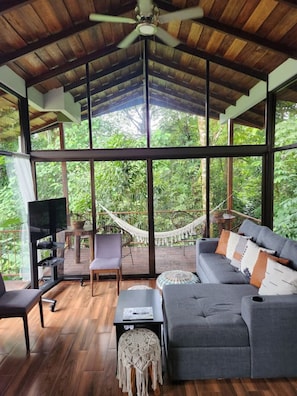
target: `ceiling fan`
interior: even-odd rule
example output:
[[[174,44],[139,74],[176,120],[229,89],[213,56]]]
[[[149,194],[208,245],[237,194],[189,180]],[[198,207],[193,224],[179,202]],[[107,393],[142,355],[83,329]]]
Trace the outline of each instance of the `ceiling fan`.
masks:
[[[135,9],[135,19],[127,17],[105,15],[92,13],[89,17],[90,21],[100,22],[123,23],[133,24],[137,27],[117,45],[120,48],[126,48],[130,46],[138,36],[156,36],[169,46],[174,47],[181,43],[179,40],[171,35],[165,30],[158,25],[166,23],[175,20],[183,20],[199,18],[203,17],[203,9],[197,6],[165,14],[160,14],[159,8],[150,0],[137,0],[137,5]]]

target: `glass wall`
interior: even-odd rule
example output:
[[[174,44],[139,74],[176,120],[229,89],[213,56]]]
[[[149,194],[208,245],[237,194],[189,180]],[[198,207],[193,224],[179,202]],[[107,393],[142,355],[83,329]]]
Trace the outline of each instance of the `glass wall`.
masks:
[[[297,140],[296,135],[297,113],[297,81],[286,87],[276,94],[275,138],[275,143],[276,151],[274,157],[274,230],[289,238],[297,239],[297,186],[297,151],[296,146]]]
[[[11,152],[20,152],[20,130],[21,132],[20,124],[19,109],[18,98],[0,87],[0,146],[0,150]]]
[[[114,232],[122,232],[123,253],[122,270],[124,274],[146,274],[149,272],[148,243],[147,184],[146,167],[146,161],[111,161],[109,162],[102,161],[94,163],[94,173],[97,217],[97,231],[105,233]]]
[[[12,155],[0,155],[0,182],[1,186],[0,191],[0,270],[5,280],[11,280],[18,281],[25,286],[31,281],[29,247],[29,237],[27,221],[27,202],[34,199],[33,187],[29,158],[18,155],[10,154]]]
[[[233,158],[233,178],[232,182],[233,186],[233,193],[232,198],[233,206],[233,210],[242,214],[248,217],[251,217],[260,221],[262,214],[262,179],[263,175],[262,166],[262,157],[256,157],[252,156],[250,157]]]
[[[296,143],[296,133],[297,111],[297,82],[290,84],[290,86],[286,87],[276,94],[276,104],[275,127],[275,146],[280,147]]]
[[[205,225],[205,219],[203,191],[205,190],[203,176],[202,161],[198,159],[178,160],[157,160],[153,161],[153,175],[154,213],[156,264],[156,272],[159,273],[166,270],[183,268],[191,271],[195,271],[195,241],[197,237],[202,237]],[[170,259],[168,256],[170,250]]]

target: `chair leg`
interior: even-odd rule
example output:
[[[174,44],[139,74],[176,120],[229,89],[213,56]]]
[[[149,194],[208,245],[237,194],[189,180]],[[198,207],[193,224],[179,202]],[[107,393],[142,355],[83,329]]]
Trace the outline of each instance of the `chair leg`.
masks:
[[[43,311],[42,300],[40,297],[39,303],[40,319],[42,328],[44,328],[44,322]]]
[[[28,355],[30,352],[30,345],[29,336],[28,325],[27,314],[26,314],[23,316],[24,330],[26,344],[26,348]]]
[[[91,294],[93,298],[93,278],[94,274],[93,276],[93,271],[90,271],[90,275],[91,287]]]
[[[117,289],[117,295],[119,295],[119,281],[120,277],[119,274],[119,270],[116,271],[116,275]]]

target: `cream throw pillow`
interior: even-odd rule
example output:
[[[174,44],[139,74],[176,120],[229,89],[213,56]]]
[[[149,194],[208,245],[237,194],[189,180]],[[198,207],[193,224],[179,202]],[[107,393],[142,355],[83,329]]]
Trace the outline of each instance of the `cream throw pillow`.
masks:
[[[226,256],[228,259],[232,260],[234,255],[235,249],[240,239],[240,235],[231,231],[229,233],[229,238],[227,243]]]
[[[259,290],[259,294],[264,295],[276,295],[297,294],[297,271],[280,264],[279,263],[268,258],[267,261],[267,266],[266,270],[265,277],[262,281],[261,286]]]

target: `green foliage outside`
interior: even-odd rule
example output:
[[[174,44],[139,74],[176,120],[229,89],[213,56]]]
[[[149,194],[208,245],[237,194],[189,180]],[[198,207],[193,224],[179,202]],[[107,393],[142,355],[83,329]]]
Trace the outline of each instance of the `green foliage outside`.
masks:
[[[96,161],[95,166],[95,188],[97,211],[101,211],[98,201],[113,212],[147,212],[147,186],[145,161]],[[153,161],[154,201],[155,211],[196,211],[200,214],[204,207],[201,159],[186,159],[184,160],[161,160]],[[140,148],[146,146],[146,136],[143,130],[143,122],[139,113],[131,110],[94,119],[92,125],[93,148]],[[174,111],[153,108],[151,147],[173,147],[198,146],[202,145],[197,117]],[[234,172],[234,201],[237,209],[251,216],[260,216],[260,207],[261,199],[259,187],[261,180],[261,163],[259,159],[245,158],[237,161],[238,171]],[[67,162],[67,173],[70,213],[81,213],[90,221],[91,205],[90,182],[90,164],[86,162]],[[38,183],[38,195],[39,199],[61,196],[62,173],[60,163],[38,163],[37,167]],[[226,200],[226,182],[227,174],[225,158],[211,159],[211,209]],[[88,147],[88,122],[83,122],[79,124],[65,124],[65,145],[67,149],[79,149]],[[226,127],[211,119],[210,128],[210,139],[213,145],[226,145],[227,134]],[[263,141],[263,132],[242,127],[238,127],[236,131],[237,144],[240,144],[240,135],[245,142],[247,132],[256,144]],[[50,148],[58,146],[59,134],[54,130],[51,140],[47,135],[38,137],[42,142],[35,146],[47,145],[50,141]],[[164,215],[162,218],[155,218],[157,230],[167,230],[172,228],[172,220]],[[147,215],[129,217],[129,222],[138,227],[147,229]],[[248,188],[243,190],[241,184],[243,178],[249,181]],[[134,123],[131,120],[134,115],[136,119]]]
[[[5,278],[6,273],[12,274],[14,279],[19,279],[19,271],[22,261],[22,257],[20,253],[20,248],[19,231],[22,227],[21,212],[23,205],[20,194],[16,190],[17,182],[11,165],[12,159],[9,157],[0,156],[0,272],[3,272]]]

